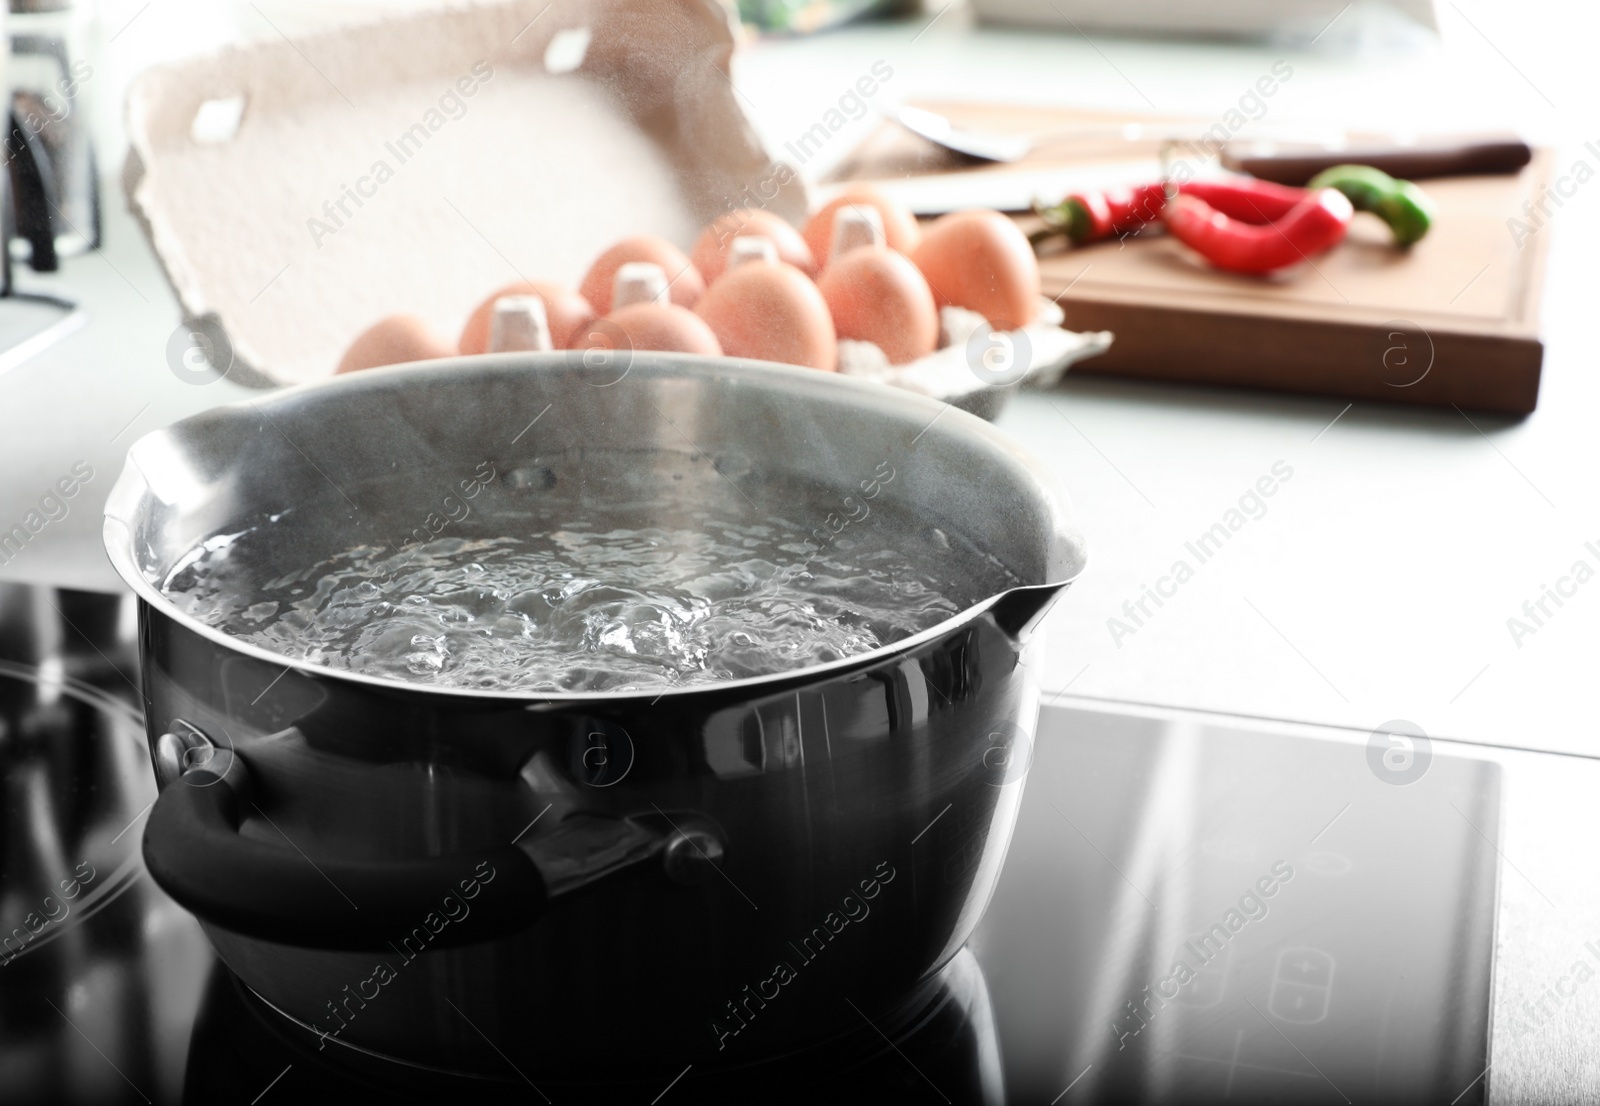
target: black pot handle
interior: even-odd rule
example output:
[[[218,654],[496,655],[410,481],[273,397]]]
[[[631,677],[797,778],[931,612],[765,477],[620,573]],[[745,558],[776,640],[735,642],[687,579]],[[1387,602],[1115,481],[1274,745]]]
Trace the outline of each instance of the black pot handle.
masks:
[[[243,805],[234,787],[209,771],[196,770],[172,782],[158,796],[145,829],[143,849],[146,866],[155,880],[175,901],[203,919],[240,934],[281,943],[332,949],[380,948],[422,935],[425,947],[453,946],[501,937],[526,927],[542,913],[548,899],[545,881],[531,857],[511,843],[474,852],[397,861],[342,861],[305,855],[291,841],[277,844],[239,835]]]
[[[327,949],[380,949],[407,943],[433,949],[496,939],[522,930],[538,918],[552,899],[565,897],[615,873],[656,860],[672,882],[691,886],[708,879],[724,855],[720,830],[693,813],[622,819],[576,814],[518,844],[508,842],[456,854],[400,860],[356,861],[309,855],[285,836],[282,844],[239,833],[250,791],[249,771],[239,754],[214,748],[202,732],[182,722],[152,743],[158,782],[165,782],[148,819],[142,847],[146,866],[158,885],[183,907],[205,920],[239,934],[279,943]]]

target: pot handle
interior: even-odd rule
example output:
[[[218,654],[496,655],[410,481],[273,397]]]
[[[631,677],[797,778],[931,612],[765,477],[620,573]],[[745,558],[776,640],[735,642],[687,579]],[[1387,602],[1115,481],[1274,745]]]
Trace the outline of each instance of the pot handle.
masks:
[[[704,819],[688,814],[662,818],[661,827],[644,820],[575,815],[519,844],[507,842],[468,852],[403,860],[355,861],[310,856],[286,836],[282,844],[240,834],[250,781],[241,756],[212,748],[200,732],[186,724],[155,742],[158,780],[169,774],[172,746],[184,742],[200,758],[169,778],[153,805],[143,840],[144,861],[154,880],[179,904],[201,918],[236,933],[278,943],[328,949],[396,949],[407,937],[429,949],[491,940],[525,929],[543,913],[550,901],[573,893],[611,874],[658,857],[671,881],[690,885],[708,878],[723,856],[720,834]]]
[[[294,843],[275,844],[239,834],[243,805],[233,785],[207,770],[192,770],[170,784],[157,796],[142,841],[145,863],[153,878],[175,901],[204,920],[240,934],[280,943],[332,949],[383,948],[386,942],[400,942],[418,928],[428,937],[427,947],[462,944],[499,937],[527,926],[543,912],[549,895],[534,860],[513,845],[503,844],[475,852],[398,861],[344,861],[306,856]]]

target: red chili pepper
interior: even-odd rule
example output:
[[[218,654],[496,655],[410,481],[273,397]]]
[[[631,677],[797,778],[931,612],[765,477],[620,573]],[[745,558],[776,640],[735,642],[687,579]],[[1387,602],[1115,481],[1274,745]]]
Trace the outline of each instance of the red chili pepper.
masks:
[[[1227,214],[1192,192],[1184,191],[1165,207],[1165,220],[1170,233],[1218,268],[1243,273],[1267,273],[1301,262],[1336,245],[1344,237],[1354,210],[1349,200],[1333,188],[1306,193],[1301,201],[1278,217],[1264,223],[1255,223]]]
[[[1160,181],[1131,188],[1118,188],[1109,190],[1104,194],[1111,213],[1111,232],[1115,234],[1136,230],[1159,218],[1166,204],[1165,183]]]
[[[1069,195],[1057,206],[1038,212],[1052,227],[1077,243],[1101,240],[1135,231],[1159,218],[1166,202],[1165,187],[1161,181],[1134,187],[1121,187],[1098,192],[1086,192]]]
[[[1110,207],[1104,194],[1099,192],[1086,192],[1067,197],[1063,202],[1060,209],[1065,219],[1066,234],[1072,241],[1080,243],[1108,238],[1111,233],[1112,217]]]
[[[1308,190],[1246,177],[1232,179],[1186,182],[1177,189],[1182,194],[1195,196],[1226,216],[1252,224],[1263,225],[1285,216],[1308,196]]]

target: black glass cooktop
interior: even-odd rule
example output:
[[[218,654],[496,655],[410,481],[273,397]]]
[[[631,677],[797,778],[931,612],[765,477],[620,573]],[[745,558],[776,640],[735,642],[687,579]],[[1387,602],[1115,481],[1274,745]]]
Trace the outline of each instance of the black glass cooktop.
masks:
[[[1060,1104],[1146,1102],[1323,1103],[1486,1102],[1500,774],[1494,764],[1332,731],[1319,738],[1264,725],[1078,703],[1046,708],[1038,725],[1019,823],[998,891],[970,947],[892,1015],[846,1027],[827,1054],[800,1054],[744,1074],[737,1085],[704,1083],[692,1070],[670,1085],[640,1091],[638,1102],[855,1102]],[[285,1103],[350,1095],[354,1101],[594,1101],[582,1086],[554,1086],[507,1067],[504,1080],[461,1080],[328,1045],[249,994],[217,963],[194,920],[154,887],[138,859],[143,816],[154,792],[140,728],[125,614],[114,601],[0,587],[0,1102]]]

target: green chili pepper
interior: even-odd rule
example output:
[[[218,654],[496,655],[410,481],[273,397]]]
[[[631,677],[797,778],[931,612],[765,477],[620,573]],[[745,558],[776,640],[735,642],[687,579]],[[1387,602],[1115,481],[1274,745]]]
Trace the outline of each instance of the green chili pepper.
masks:
[[[1356,210],[1374,213],[1389,226],[1397,246],[1410,246],[1427,235],[1436,212],[1434,202],[1414,183],[1396,179],[1378,169],[1368,166],[1350,164],[1331,167],[1316,175],[1306,187],[1310,189],[1329,187],[1337,189],[1349,199]]]

